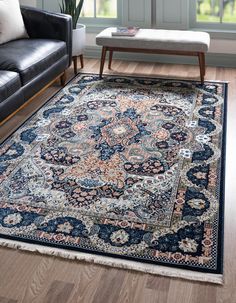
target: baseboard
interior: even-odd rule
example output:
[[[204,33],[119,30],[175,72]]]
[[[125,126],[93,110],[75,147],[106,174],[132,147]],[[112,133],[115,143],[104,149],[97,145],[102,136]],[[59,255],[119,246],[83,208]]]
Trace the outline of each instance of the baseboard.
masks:
[[[113,58],[115,59],[135,61],[152,62],[164,63],[179,64],[194,64],[192,65],[198,64],[198,59],[194,57],[190,57],[170,55],[149,54],[131,53],[127,53],[115,52]],[[223,67],[227,67],[236,68],[236,54],[228,54],[210,53],[206,54],[206,64],[209,66]],[[100,58],[101,54],[101,48],[97,46],[91,46],[87,47],[86,46],[85,55],[88,58]]]

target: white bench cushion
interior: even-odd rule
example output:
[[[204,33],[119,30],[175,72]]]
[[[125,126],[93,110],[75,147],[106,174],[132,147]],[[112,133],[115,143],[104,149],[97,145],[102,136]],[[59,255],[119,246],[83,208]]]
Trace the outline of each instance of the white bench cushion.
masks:
[[[204,32],[171,30],[145,29],[140,29],[137,34],[133,37],[121,36],[112,36],[111,33],[117,30],[115,28],[107,28],[100,33],[96,37],[96,41],[97,45],[111,47],[118,47],[129,48],[161,50],[181,51],[200,52],[207,52],[209,48],[210,42],[210,37],[208,33]]]

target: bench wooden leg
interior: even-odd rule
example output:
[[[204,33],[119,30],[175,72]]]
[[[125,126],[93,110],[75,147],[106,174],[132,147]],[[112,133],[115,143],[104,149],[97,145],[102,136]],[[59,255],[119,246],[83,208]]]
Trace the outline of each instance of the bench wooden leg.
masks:
[[[100,66],[100,71],[99,75],[101,79],[102,77],[103,72],[106,56],[107,49],[105,46],[104,48],[103,46],[102,51]]]
[[[113,50],[110,50],[109,53],[109,61],[108,68],[111,69],[112,60],[113,56]]]
[[[203,61],[204,71],[204,77],[206,74],[206,69],[205,58],[205,54],[203,53],[202,57]]]
[[[204,77],[206,72],[205,63],[205,54],[203,53],[198,53],[198,57],[199,61],[200,72],[201,84],[204,84]]]

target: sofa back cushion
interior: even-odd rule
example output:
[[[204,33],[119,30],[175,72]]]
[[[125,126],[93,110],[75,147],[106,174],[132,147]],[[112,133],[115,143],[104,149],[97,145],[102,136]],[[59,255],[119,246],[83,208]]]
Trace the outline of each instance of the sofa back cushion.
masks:
[[[9,41],[28,37],[24,24],[20,9],[19,0],[0,0],[0,45]]]

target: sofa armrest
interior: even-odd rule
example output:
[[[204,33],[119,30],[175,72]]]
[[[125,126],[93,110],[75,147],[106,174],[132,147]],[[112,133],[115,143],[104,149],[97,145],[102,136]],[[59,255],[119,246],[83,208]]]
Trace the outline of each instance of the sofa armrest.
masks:
[[[21,6],[21,11],[27,32],[30,38],[38,39],[36,38],[45,39],[53,39],[65,41],[67,45],[67,49],[69,57],[69,64],[71,64],[72,48],[72,20],[71,16],[63,14],[47,12],[36,8]]]

